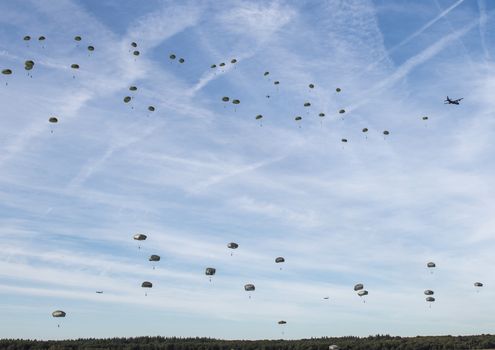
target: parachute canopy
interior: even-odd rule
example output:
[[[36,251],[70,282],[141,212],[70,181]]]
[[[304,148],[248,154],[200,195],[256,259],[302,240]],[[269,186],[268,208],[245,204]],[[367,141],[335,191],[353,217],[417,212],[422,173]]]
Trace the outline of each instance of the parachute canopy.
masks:
[[[325,113],[321,112],[323,113],[319,113],[319,117],[325,117]]]
[[[341,88],[336,88],[336,92],[341,92]]]
[[[41,36],[37,39],[40,41],[44,41],[46,39],[45,36]]]
[[[2,74],[7,75],[8,75],[12,74],[12,70],[10,69],[3,69],[2,72]]]
[[[149,105],[148,110],[151,112],[155,111],[155,107],[154,106],[150,106]]]
[[[138,50],[134,50],[136,51],[133,51],[133,55],[138,56],[140,55],[140,52]]]
[[[126,103],[130,102],[131,101],[131,97],[129,96],[125,96],[127,97],[124,97],[123,101]]]
[[[231,243],[228,243],[227,247],[231,249],[236,249],[238,248],[238,244],[234,242],[229,242]]]
[[[28,35],[26,36],[24,36],[23,40],[28,41],[32,38]]]
[[[270,74],[267,70],[265,73],[264,71],[264,76],[266,76]]]
[[[348,140],[344,138],[343,139],[342,137],[341,142],[346,143],[348,142]]]
[[[346,110],[343,109],[339,110],[340,115],[341,114],[344,114],[346,112],[344,111]]]
[[[430,290],[425,290],[424,293],[426,295],[434,295],[434,291]]]
[[[76,41],[81,41],[82,40],[81,36],[75,36],[74,39]]]
[[[281,83],[278,81],[274,81],[274,85],[278,85]]]
[[[384,135],[389,135],[389,131],[385,130],[383,132]]]
[[[310,89],[313,89],[315,87],[314,84],[312,84],[312,83],[308,85]]]
[[[217,67],[216,64],[212,64],[210,68],[216,68]]]
[[[301,116],[297,116],[296,115],[295,120],[298,121],[302,120],[302,117]]]
[[[240,100],[236,99],[232,100],[232,103],[238,105],[236,104],[240,104]]]
[[[354,290],[357,291],[362,290],[364,287],[364,285],[360,283],[359,283],[354,286]]]
[[[474,285],[476,287],[483,287],[483,283],[479,282],[475,282]]]
[[[258,120],[259,120],[263,118],[263,116],[262,115],[258,115],[255,117],[257,121]]]
[[[137,89],[137,87],[135,86],[130,86],[129,89],[131,91],[136,91]]]
[[[176,55],[175,54],[171,54],[170,53],[169,58],[172,60],[176,59]]]
[[[90,45],[87,47],[88,51],[94,51],[95,50],[94,46]]]
[[[428,117],[427,116],[423,116],[422,119],[423,120],[428,120]]]
[[[71,67],[73,69],[79,69],[80,68],[78,64],[72,64]]]
[[[431,297],[427,297],[425,300],[428,302],[434,302],[435,300],[435,298],[430,296]]]
[[[185,59],[181,58],[179,59],[179,63],[184,63],[185,61]]]
[[[281,320],[277,322],[279,323],[277,324],[282,324],[280,325],[285,324],[287,323],[287,322],[283,320]]]
[[[131,45],[133,47],[137,47],[137,43],[136,42],[132,42]]]
[[[152,283],[147,281],[144,281],[141,286],[143,287],[141,288],[152,288]]]
[[[209,276],[211,276],[215,275],[216,271],[216,269],[211,267],[207,267],[205,270],[205,274]]]
[[[223,103],[224,102],[228,102],[230,100],[229,97],[225,96],[222,98]]]
[[[26,60],[25,63],[25,70],[31,70],[34,66],[35,62],[34,64],[34,61],[30,60]]]
[[[143,241],[141,240],[146,240],[147,236],[143,234],[135,234],[133,237],[134,240]]]
[[[246,284],[244,287],[245,291],[255,291],[255,287],[254,284]]]
[[[50,117],[49,120],[50,123],[56,123],[58,122],[58,118],[56,117]]]
[[[152,255],[149,257],[149,261],[155,261],[153,262],[160,261],[160,256],[158,255]]]
[[[282,257],[278,257],[275,259],[275,263],[281,263],[285,262],[285,259]]]
[[[360,290],[359,292],[358,290],[358,295],[361,297],[367,295],[368,295],[368,291],[366,290]]]
[[[52,316],[55,317],[64,317],[66,316],[66,312],[65,312],[61,310],[56,310],[52,312]]]
[[[365,133],[368,132],[368,128],[363,128],[362,131],[363,132]]]
[[[231,64],[233,64],[237,63],[237,61],[235,58],[231,60]]]
[[[218,65],[221,67],[225,66],[225,64],[226,63],[222,62]]]
[[[436,264],[433,262],[428,262],[427,265],[428,268],[432,268],[436,267]]]
[[[304,105],[304,107],[308,107],[312,105],[311,104],[310,102],[305,102]]]

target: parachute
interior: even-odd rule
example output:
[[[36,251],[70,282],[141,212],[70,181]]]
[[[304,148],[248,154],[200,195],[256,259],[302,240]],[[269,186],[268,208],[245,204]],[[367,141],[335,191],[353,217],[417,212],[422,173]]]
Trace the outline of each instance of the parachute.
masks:
[[[144,288],[152,288],[153,284],[151,282],[145,281],[143,281],[141,287]],[[147,292],[145,292],[145,296],[147,296]]]
[[[230,249],[236,249],[238,248],[238,244],[234,242],[229,242],[231,243],[228,243],[227,247]]]
[[[216,269],[211,267],[207,267],[205,270],[205,274],[208,276],[212,276],[216,274]]]
[[[358,291],[363,289],[364,287],[364,285],[360,283],[358,285],[357,283],[354,287],[354,291]]]
[[[427,297],[425,300],[428,302],[434,302],[435,300],[435,298],[430,296],[431,297]]]
[[[229,97],[225,96],[222,98],[223,103],[224,102],[228,102],[230,100]]]
[[[267,70],[265,73],[264,71],[264,76],[266,76],[270,74]]]
[[[327,300],[329,299],[329,296],[326,296],[322,299]]]
[[[133,239],[138,241],[142,241],[147,239],[147,236],[143,234],[135,234],[133,237]]]
[[[315,87],[314,84],[312,84],[312,83],[308,85],[310,89],[313,89]]]
[[[137,48],[137,43],[136,42],[132,42],[131,45],[131,46],[135,48],[136,46]]]
[[[278,81],[274,81],[274,85],[278,85],[281,83]]]
[[[389,131],[385,130],[384,129],[383,133],[385,136],[390,134]]]
[[[434,295],[434,291],[430,290],[425,290],[424,293],[426,295]]]
[[[10,75],[12,74],[12,70],[10,69],[3,69],[2,72],[2,74],[6,75]]]
[[[236,104],[240,104],[240,100],[236,99],[232,100],[232,103],[238,105]]]
[[[66,316],[66,312],[65,312],[61,310],[57,310],[52,312],[52,316],[55,318],[64,317]]]
[[[129,96],[125,96],[127,97],[124,97],[123,101],[126,103],[130,102],[132,98]]]
[[[475,282],[474,285],[476,287],[483,287],[483,283],[479,282]]]
[[[77,64],[72,64],[71,67],[73,69],[78,69],[81,67]]]
[[[32,40],[30,39],[32,38],[28,35],[26,36],[24,36],[23,40],[26,41]]]
[[[321,112],[323,113],[319,113],[319,117],[323,117],[321,118],[325,117],[325,113]]]
[[[170,54],[169,58],[172,60],[175,60],[176,59],[176,55],[174,54]]]
[[[29,71],[29,70],[33,69],[35,63],[33,63],[35,62],[31,60],[27,60],[25,61],[25,65],[24,69]]]
[[[340,115],[341,114],[344,114],[346,112],[344,111],[346,110],[343,109],[339,110]]]
[[[149,106],[148,109],[150,112],[154,112],[155,111],[155,107],[153,106]]]
[[[310,102],[305,102],[304,105],[304,107],[308,107],[312,105],[311,104]]]
[[[89,45],[87,48],[89,52],[90,51],[91,52],[95,50],[94,46]]]
[[[295,121],[299,121],[303,119],[302,118],[301,116],[296,116],[295,119]]]
[[[52,317],[57,318],[65,318],[66,316],[66,312],[65,312],[61,310],[56,310],[52,312]],[[57,327],[60,327],[60,324],[58,324]]]
[[[137,89],[137,87],[135,86],[130,86],[129,89],[131,91],[136,91]]]
[[[277,322],[279,323],[278,324],[282,325],[288,323],[286,321],[282,320],[281,320]]]
[[[437,265],[433,262],[428,262],[427,265],[428,268],[435,268],[436,266]]]
[[[422,119],[423,120],[428,120],[428,117],[427,116],[423,116]]]
[[[225,63],[223,62],[218,65],[221,67],[225,66]]]
[[[342,137],[341,142],[346,143],[348,142],[348,140],[344,138],[343,139]]]
[[[368,132],[368,128],[363,128],[362,131],[364,133]]]
[[[160,259],[161,259],[159,255],[152,255],[149,257],[149,261],[154,262],[160,261]]]
[[[210,68],[214,69],[215,68],[217,67],[216,64],[212,64]]]
[[[341,92],[341,88],[336,88],[336,92]]]
[[[275,263],[281,263],[285,262],[285,259],[282,257],[278,257],[275,259]]]
[[[74,39],[76,41],[81,41],[82,40],[81,36],[75,36]]]
[[[233,64],[237,63],[237,61],[235,58],[231,60],[231,64]]]
[[[56,117],[51,117],[47,120],[51,123],[58,123],[58,118]]]
[[[359,290],[361,291],[357,291],[359,292],[357,293],[360,297],[365,296],[369,294],[367,290]]]
[[[41,36],[37,39],[40,41],[44,41],[46,39],[45,36]]]
[[[255,291],[255,287],[254,284],[246,284],[244,287],[245,291]]]
[[[263,116],[262,115],[258,115],[254,118],[257,120],[259,120],[263,118]]]
[[[138,56],[140,55],[140,52],[136,50],[134,52],[133,50],[133,55]]]
[[[179,63],[183,63],[186,61],[182,58],[180,58],[179,61]]]

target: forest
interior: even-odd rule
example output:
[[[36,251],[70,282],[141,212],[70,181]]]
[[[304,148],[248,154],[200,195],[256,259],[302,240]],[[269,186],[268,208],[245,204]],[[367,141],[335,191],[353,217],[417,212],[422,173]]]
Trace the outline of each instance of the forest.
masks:
[[[328,337],[294,340],[221,340],[210,338],[183,338],[147,337],[125,338],[59,340],[48,340],[44,341],[15,339],[0,339],[0,349],[16,350],[21,349],[48,349],[53,350],[64,349],[111,349],[134,350],[144,349],[149,350],[159,349],[168,350],[295,350],[326,350],[330,349],[390,350],[394,349],[409,350],[472,349],[495,349],[495,335],[484,335],[468,336],[428,336],[402,337],[386,335],[378,335],[366,337],[353,337],[355,336],[332,338]]]

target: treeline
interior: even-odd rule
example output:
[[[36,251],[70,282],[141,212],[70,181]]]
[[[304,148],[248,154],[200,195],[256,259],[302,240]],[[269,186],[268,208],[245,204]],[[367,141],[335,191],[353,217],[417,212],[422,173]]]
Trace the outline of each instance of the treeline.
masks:
[[[53,341],[44,341],[13,339],[6,339],[0,340],[0,349],[15,350],[20,349],[24,350],[35,349],[63,350],[70,349],[101,349],[138,350],[142,349],[151,350],[291,350],[329,350],[329,345],[336,345],[343,350],[351,349],[356,350],[425,350],[480,349],[495,349],[495,335],[455,336],[434,336],[400,337],[385,335],[362,337],[316,338],[297,340],[257,340],[253,341],[229,340],[220,340],[208,338],[178,338],[150,337],[95,339],[84,339]]]

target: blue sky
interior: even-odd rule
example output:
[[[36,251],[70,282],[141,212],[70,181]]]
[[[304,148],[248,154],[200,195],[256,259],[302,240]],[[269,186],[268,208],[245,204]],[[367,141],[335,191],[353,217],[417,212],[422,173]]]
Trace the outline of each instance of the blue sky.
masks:
[[[286,320],[284,338],[377,334],[411,335],[492,333],[495,325],[493,266],[495,262],[493,163],[495,128],[494,3],[486,0],[384,1],[145,1],[57,1],[4,1],[0,5],[0,67],[14,70],[11,76],[1,75],[0,162],[0,235],[3,254],[0,258],[0,337],[56,339],[60,338],[156,335],[254,339],[282,337],[278,320]],[[354,283],[363,283],[370,294],[364,304],[353,290]],[[430,309],[424,300],[423,289],[434,289],[437,300]],[[58,308],[68,312],[60,329],[50,313]],[[139,87],[130,105],[122,103],[130,85]],[[465,97],[459,106],[443,105],[444,96]],[[132,237],[136,232],[149,235],[139,251]],[[35,60],[31,79],[22,68],[24,60]],[[210,284],[203,270],[210,265],[218,270]],[[155,284],[146,298],[140,284],[147,279]],[[154,271],[146,257],[160,254],[162,259]],[[257,286],[250,300],[243,287],[247,282]],[[221,102],[223,96],[241,99],[238,106]],[[141,53],[136,59],[128,50],[135,40]],[[226,245],[233,240],[240,246],[231,257]],[[273,261],[278,255],[286,258],[282,271]],[[182,65],[167,58],[172,52],[186,61]],[[427,261],[438,263],[434,275],[427,272]],[[208,68],[223,61],[228,63],[223,71]],[[478,294],[472,284],[478,280],[486,285]],[[48,124],[49,116],[58,116],[59,124]],[[47,37],[43,47],[36,39],[40,34]],[[81,66],[76,73],[69,68],[75,62]],[[22,38],[27,34],[35,38],[27,44]],[[294,120],[296,114],[304,117],[298,125]],[[262,127],[254,117],[263,114]],[[88,56],[87,45],[97,48]],[[72,38],[82,35],[79,46]]]

